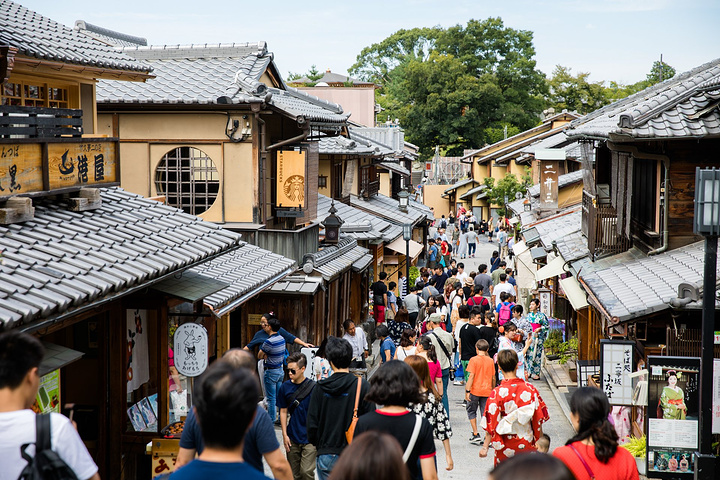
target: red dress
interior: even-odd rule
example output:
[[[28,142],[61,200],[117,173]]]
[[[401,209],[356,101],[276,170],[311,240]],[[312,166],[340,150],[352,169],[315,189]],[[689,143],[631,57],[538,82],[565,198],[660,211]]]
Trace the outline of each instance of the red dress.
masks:
[[[486,430],[491,437],[492,445],[495,451],[495,465],[518,453],[536,451],[535,442],[541,437],[541,425],[549,419],[547,408],[538,391],[533,385],[518,378],[513,379],[504,379],[490,394],[481,423],[481,427]]]

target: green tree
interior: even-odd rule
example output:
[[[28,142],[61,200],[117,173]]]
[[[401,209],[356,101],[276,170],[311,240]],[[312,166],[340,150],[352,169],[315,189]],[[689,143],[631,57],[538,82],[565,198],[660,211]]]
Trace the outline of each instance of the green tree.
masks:
[[[510,202],[515,201],[517,193],[526,194],[528,188],[531,184],[531,170],[526,167],[522,177],[519,180],[516,175],[509,173],[496,183],[494,177],[487,177],[484,182],[487,187],[487,198],[490,204],[499,206],[498,214],[505,217],[508,213],[505,208],[505,197]]]
[[[651,70],[647,76],[646,79],[648,86],[656,84],[673,77],[676,73],[676,70],[671,66],[663,62],[659,61],[655,61],[652,66]]]
[[[590,72],[580,72],[576,75],[572,75],[570,68],[558,65],[554,69],[552,76],[548,81],[549,89],[548,101],[549,105],[559,111],[565,110],[578,112],[582,114],[587,114],[610,103],[609,92],[602,82],[590,82],[588,79]],[[620,88],[616,88],[616,93],[621,93]]]
[[[318,71],[316,65],[313,64],[304,75],[297,73],[293,72],[289,72],[286,78],[286,81],[290,81],[297,80],[303,77],[306,77],[312,81],[310,82],[306,82],[302,85],[307,86],[314,86],[317,82],[324,74]]]

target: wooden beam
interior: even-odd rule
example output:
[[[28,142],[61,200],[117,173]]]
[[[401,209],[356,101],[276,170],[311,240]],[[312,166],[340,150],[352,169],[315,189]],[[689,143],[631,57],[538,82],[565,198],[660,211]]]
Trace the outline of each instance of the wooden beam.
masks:
[[[32,205],[32,199],[25,197],[10,197],[2,208],[0,208],[0,224],[4,225],[23,222],[31,220],[34,218],[34,208]]]

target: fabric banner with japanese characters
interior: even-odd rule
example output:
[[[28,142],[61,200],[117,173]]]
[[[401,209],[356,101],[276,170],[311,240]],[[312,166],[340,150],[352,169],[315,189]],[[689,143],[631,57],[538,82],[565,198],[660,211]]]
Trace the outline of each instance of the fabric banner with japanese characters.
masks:
[[[132,392],[138,388],[149,380],[148,338],[147,327],[147,310],[126,310],[127,352],[127,368],[126,372],[127,388],[127,393]]]
[[[611,405],[633,405],[633,386],[632,379],[628,376],[633,370],[633,354],[634,342],[630,341],[610,340],[601,340],[601,388],[606,395]]]

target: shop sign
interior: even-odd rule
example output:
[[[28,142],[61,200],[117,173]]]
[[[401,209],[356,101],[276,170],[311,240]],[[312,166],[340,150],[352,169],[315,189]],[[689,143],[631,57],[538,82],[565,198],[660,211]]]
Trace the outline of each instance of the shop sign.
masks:
[[[262,314],[248,314],[248,325],[252,325],[257,326],[261,325],[262,318]]]
[[[720,331],[715,331],[714,334],[714,344],[720,344]]]
[[[649,477],[673,479],[682,478],[692,478],[694,473],[694,456],[699,446],[699,384],[700,358],[684,357],[648,356],[648,368],[650,375],[648,389],[647,456],[647,471]]]
[[[557,208],[558,204],[558,177],[559,165],[557,161],[546,161],[544,160],[539,162],[540,166],[540,194],[539,198],[541,207],[546,208]]]
[[[611,405],[633,405],[633,389],[632,380],[628,375],[632,373],[633,365],[633,352],[634,342],[630,341],[616,340],[607,340],[603,339],[601,341],[601,368],[600,372],[601,376],[601,388],[606,395]]]
[[[36,405],[33,406],[35,411],[39,413],[49,413],[51,412],[60,413],[60,392],[59,388],[60,382],[60,370],[56,370],[40,377],[39,388],[36,398]]]
[[[194,377],[198,376],[204,372],[208,365],[208,337],[207,330],[201,325],[194,323],[186,323],[178,327],[174,335],[174,358],[175,366],[179,373],[190,377]]]
[[[126,374],[127,388],[128,393],[133,392],[145,383],[149,381],[149,365],[148,342],[147,320],[148,310],[136,309],[138,310],[127,310],[126,314],[127,348],[127,353],[128,357]]]
[[[551,294],[550,290],[546,289],[540,289],[538,292],[540,303],[540,311],[548,317],[552,316],[551,313]]]
[[[306,172],[306,152],[301,150],[280,150],[277,155],[277,173],[276,194],[277,199],[276,203],[279,208],[304,208],[305,204],[306,186],[305,176]]]

